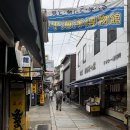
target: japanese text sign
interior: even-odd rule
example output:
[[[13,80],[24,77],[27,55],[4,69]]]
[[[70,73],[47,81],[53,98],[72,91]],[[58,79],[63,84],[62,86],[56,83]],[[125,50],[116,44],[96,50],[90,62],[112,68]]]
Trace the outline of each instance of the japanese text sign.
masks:
[[[91,6],[85,6],[75,9],[61,9],[47,10],[47,12],[49,23],[48,32],[50,33],[67,32],[87,30],[97,29],[106,28],[111,28],[124,27],[124,11],[123,0],[117,0],[119,1],[112,2],[108,2]]]
[[[25,128],[26,123],[25,120],[26,119],[25,116],[25,91],[26,90],[22,89],[17,90],[19,89],[15,90],[11,90],[10,95],[10,115],[9,126],[9,130],[24,130]]]

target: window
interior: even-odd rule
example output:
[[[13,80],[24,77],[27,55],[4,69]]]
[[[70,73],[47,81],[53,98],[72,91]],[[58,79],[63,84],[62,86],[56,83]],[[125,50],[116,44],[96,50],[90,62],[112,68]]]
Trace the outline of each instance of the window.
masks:
[[[80,67],[80,50],[78,53],[78,67]]]
[[[115,28],[116,29],[112,28],[114,29],[107,29],[107,45],[111,44],[111,43],[117,39],[117,29]]]
[[[100,30],[96,30],[94,36],[94,55],[96,55],[99,51],[100,53]]]
[[[86,43],[83,47],[83,63],[87,62],[86,61]]]

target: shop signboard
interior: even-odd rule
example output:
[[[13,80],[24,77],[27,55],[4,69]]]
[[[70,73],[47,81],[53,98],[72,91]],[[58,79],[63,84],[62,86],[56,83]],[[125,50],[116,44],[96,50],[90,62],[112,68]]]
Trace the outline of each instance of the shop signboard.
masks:
[[[42,91],[42,93],[40,95],[40,105],[44,105],[44,91]]]
[[[12,89],[10,92],[10,105],[9,120],[9,130],[25,130],[26,128],[26,122],[25,107],[25,89]]]
[[[31,74],[32,77],[41,77],[42,73],[42,69],[40,68],[33,68]]]
[[[20,74],[22,75],[20,76],[26,77],[30,77],[30,67],[23,67]]]
[[[36,89],[37,89],[36,85],[36,81],[34,81],[32,85],[32,93],[36,93]]]
[[[31,67],[31,59],[29,55],[25,56],[23,56],[22,59],[22,67]]]

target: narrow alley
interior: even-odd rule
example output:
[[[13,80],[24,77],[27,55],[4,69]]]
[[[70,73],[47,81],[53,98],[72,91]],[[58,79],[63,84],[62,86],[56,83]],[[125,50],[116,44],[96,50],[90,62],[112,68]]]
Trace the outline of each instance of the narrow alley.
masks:
[[[130,0],[11,0],[0,0],[0,130],[130,130]]]
[[[44,106],[35,106],[31,108],[30,113],[30,130],[124,130],[123,126],[121,129],[121,123],[119,126],[117,122],[114,122],[114,120],[109,120],[107,117],[103,116],[95,116],[89,115],[82,109],[77,105],[72,103],[71,104],[67,103],[63,103],[62,106],[62,110],[60,111],[56,110],[56,104],[54,99],[53,101],[49,103],[47,101]]]

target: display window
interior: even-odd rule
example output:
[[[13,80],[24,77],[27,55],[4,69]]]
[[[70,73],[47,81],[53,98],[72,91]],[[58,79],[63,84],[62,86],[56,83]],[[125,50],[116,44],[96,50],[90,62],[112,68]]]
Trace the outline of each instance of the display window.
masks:
[[[127,87],[126,83],[112,83],[114,84],[110,84],[106,86],[105,99],[106,105],[105,105],[107,109],[120,113],[124,114],[126,112],[127,106],[127,93],[126,89]]]

